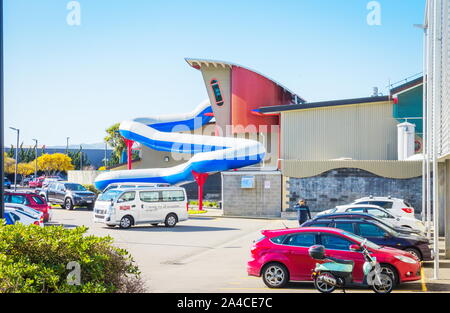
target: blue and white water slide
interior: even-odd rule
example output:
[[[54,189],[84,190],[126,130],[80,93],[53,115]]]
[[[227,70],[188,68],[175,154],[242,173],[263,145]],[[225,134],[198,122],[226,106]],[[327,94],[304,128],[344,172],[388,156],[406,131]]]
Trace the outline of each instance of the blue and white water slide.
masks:
[[[140,118],[122,122],[119,129],[121,135],[130,140],[138,142],[152,149],[161,151],[194,154],[187,162],[170,168],[157,168],[111,171],[100,174],[95,181],[96,188],[102,190],[112,183],[129,182],[162,183],[175,184],[194,180],[193,172],[200,173],[213,173],[240,168],[260,163],[265,158],[265,147],[257,141],[239,138],[197,135],[189,133],[180,133],[180,131],[191,131],[202,127],[212,119],[212,109],[209,101],[204,101],[193,111],[186,114],[177,114],[154,117]]]

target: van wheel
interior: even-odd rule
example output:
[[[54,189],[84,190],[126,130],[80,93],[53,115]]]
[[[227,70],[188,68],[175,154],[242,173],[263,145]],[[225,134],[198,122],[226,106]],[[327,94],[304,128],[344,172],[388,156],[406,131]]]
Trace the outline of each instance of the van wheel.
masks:
[[[64,204],[65,209],[68,210],[73,210],[74,207],[71,199],[70,198],[66,198]]]
[[[125,229],[127,229],[131,227],[133,223],[133,221],[132,217],[128,216],[125,216],[121,219],[120,224],[120,228]]]
[[[171,213],[169,214],[168,214],[165,220],[165,226],[168,227],[174,227],[177,223],[178,222],[177,217],[175,214]]]

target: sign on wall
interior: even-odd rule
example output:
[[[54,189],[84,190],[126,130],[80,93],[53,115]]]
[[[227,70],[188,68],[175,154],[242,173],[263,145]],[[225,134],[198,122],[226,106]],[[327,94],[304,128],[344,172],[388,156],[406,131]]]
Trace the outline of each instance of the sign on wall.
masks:
[[[241,189],[251,189],[255,187],[255,176],[243,176],[241,179]]]

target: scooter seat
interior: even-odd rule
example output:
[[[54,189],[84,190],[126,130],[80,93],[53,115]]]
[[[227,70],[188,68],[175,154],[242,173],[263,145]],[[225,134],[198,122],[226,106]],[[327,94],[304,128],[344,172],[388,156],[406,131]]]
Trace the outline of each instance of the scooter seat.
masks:
[[[340,264],[351,265],[353,266],[354,265],[354,261],[350,260],[344,260],[331,257],[328,257],[326,258],[332,261]]]

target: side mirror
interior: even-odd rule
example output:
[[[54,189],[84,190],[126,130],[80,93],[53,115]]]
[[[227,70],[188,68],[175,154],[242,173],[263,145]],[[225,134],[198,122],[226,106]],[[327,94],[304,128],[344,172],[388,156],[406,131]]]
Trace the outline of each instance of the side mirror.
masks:
[[[362,249],[359,245],[355,244],[351,244],[353,245],[350,245],[349,249],[352,251],[357,252],[361,251]]]
[[[390,237],[392,236],[388,233],[384,233],[384,236],[382,236],[386,239],[392,238]]]

